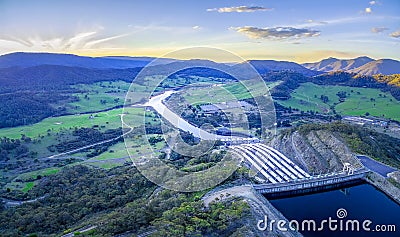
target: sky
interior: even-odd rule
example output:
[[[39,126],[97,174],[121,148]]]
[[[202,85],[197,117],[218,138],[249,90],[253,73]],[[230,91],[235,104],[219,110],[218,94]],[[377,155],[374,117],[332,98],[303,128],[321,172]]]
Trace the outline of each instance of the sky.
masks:
[[[376,59],[389,58],[400,60],[400,0],[381,0],[377,1],[359,0],[279,0],[221,0],[217,1],[213,0],[133,0],[127,1],[79,0],[60,1],[54,0],[0,0],[0,55],[15,52],[44,52],[67,53],[90,56],[148,56],[161,57],[170,52],[184,48],[195,47],[212,47],[229,51],[245,59],[267,59],[293,61],[301,63],[318,61],[327,57],[352,58],[360,56],[368,56]]]

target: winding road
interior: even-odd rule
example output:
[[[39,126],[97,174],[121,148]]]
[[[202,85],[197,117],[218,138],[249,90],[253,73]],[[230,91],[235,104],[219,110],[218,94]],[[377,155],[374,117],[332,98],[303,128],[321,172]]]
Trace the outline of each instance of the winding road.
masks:
[[[111,139],[106,140],[92,144],[88,145],[75,149],[65,152],[42,158],[40,159],[50,159],[66,155],[74,153],[94,146],[99,145],[117,140],[122,137],[132,132],[134,128],[128,125],[122,121],[122,123],[128,127],[129,127],[129,131],[126,132],[121,135]],[[120,115],[123,116],[123,115],[124,114]]]
[[[35,202],[39,200],[43,199],[48,196],[46,195],[39,197],[34,199],[22,201],[13,200],[4,198],[2,198],[2,201],[5,202],[4,206],[9,207],[17,206],[21,205],[25,203],[30,203]]]

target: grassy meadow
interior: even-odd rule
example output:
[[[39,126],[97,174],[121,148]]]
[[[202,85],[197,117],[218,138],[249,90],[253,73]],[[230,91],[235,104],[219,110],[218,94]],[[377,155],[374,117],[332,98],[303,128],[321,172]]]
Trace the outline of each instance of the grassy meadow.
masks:
[[[269,90],[281,82],[276,82],[266,85],[264,82],[252,80],[250,80],[243,83],[239,82],[230,83],[225,85],[213,85],[202,87],[197,87],[189,88],[181,93],[188,103],[194,105],[212,103],[219,103],[223,102],[241,100],[268,94],[265,88],[268,87]]]
[[[382,92],[378,89],[364,88],[359,88],[340,86],[322,86],[311,83],[304,83],[291,94],[292,97],[288,100],[278,100],[277,102],[286,107],[296,108],[303,111],[313,110],[322,113],[331,113],[333,107],[340,115],[350,115],[357,116],[364,115],[368,112],[372,116],[382,117],[394,119],[400,122],[400,103],[389,93]],[[346,92],[346,97],[344,102],[340,102],[337,93],[341,91]],[[321,99],[321,95],[327,96],[329,100],[324,103]]]

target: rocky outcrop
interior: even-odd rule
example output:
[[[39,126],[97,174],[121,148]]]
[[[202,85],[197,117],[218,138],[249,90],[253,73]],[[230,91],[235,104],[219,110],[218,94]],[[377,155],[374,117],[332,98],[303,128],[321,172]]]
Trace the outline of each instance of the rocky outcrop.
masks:
[[[350,163],[352,167],[357,168],[362,168],[363,166],[361,163],[351,151],[344,141],[338,136],[331,132],[323,130],[316,131],[316,134],[317,132],[319,138],[323,141],[326,146],[327,150],[331,151],[336,157],[336,162],[331,166],[340,166],[340,168],[342,168],[342,164],[345,163]]]
[[[297,131],[293,132],[286,132],[276,137],[269,142],[269,145],[277,149],[290,158],[301,167],[311,173],[327,173],[335,171],[339,171],[343,169],[343,163],[349,163],[356,168],[362,167],[362,165],[352,153],[345,143],[336,135],[332,132],[324,130],[319,130],[315,131],[312,131],[306,134],[301,134]]]

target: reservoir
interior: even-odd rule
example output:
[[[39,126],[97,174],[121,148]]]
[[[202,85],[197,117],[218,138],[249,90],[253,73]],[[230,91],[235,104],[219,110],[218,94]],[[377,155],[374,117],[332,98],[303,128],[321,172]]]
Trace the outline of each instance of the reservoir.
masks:
[[[289,221],[296,220],[301,224],[303,220],[314,220],[317,224],[317,230],[321,225],[321,221],[330,219],[337,220],[338,227],[335,231],[331,231],[327,223],[325,223],[321,231],[300,231],[305,236],[396,236],[400,236],[400,206],[386,195],[369,184],[364,183],[362,184],[342,189],[305,195],[274,199],[268,199]],[[346,232],[346,220],[357,220],[360,224],[360,231],[352,231],[351,224],[349,221],[349,227]],[[375,227],[379,224],[378,228],[393,228],[387,225],[395,225],[396,232],[376,232]],[[369,224],[370,231],[364,231],[362,225],[364,220],[369,220],[373,223]],[[340,213],[345,214],[339,218],[337,213],[338,209],[345,209]],[[343,227],[341,232],[339,228],[340,221],[342,219]]]

